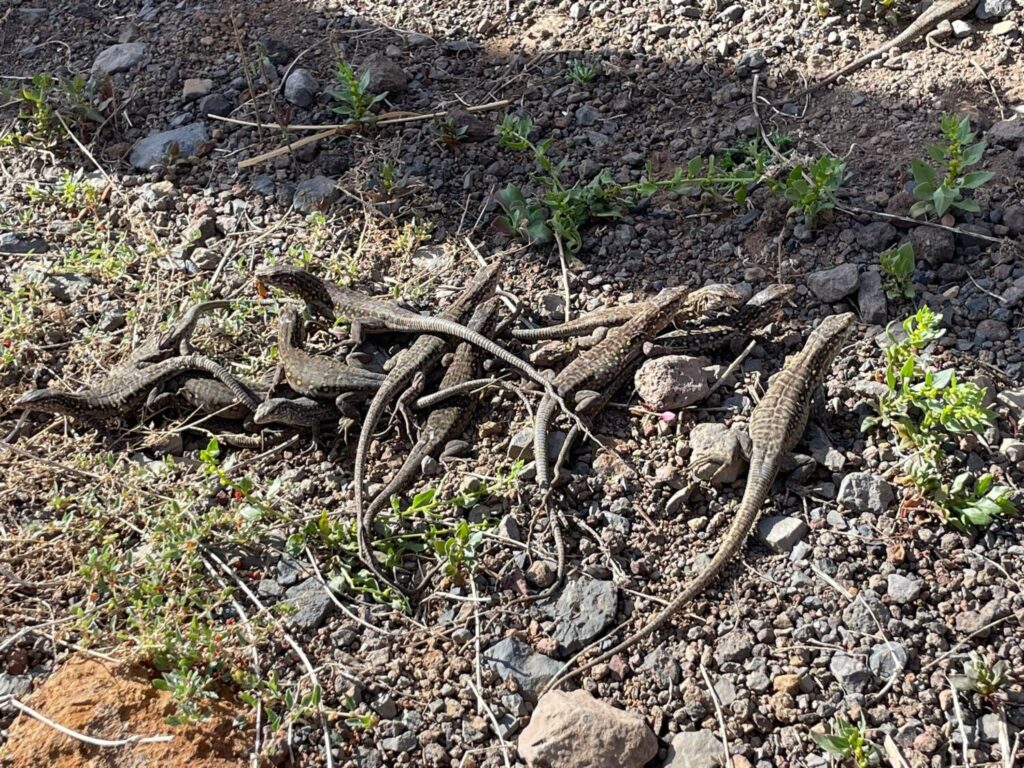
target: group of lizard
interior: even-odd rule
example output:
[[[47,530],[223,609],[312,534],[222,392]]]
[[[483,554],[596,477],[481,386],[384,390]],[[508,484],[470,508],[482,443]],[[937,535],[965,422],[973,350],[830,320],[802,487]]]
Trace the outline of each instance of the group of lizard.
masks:
[[[375,517],[393,498],[413,485],[426,456],[436,457],[466,429],[484,388],[495,379],[480,379],[483,353],[512,366],[544,389],[534,422],[536,476],[557,550],[559,579],[535,600],[555,590],[565,570],[565,552],[559,521],[546,509],[552,481],[547,448],[549,428],[560,407],[569,413],[571,426],[556,464],[556,473],[577,438],[631,376],[642,355],[690,352],[707,353],[759,333],[775,319],[792,294],[793,285],[772,285],[745,302],[737,288],[716,284],[692,291],[684,287],[668,288],[642,303],[605,308],[555,326],[510,329],[498,322],[497,284],[503,269],[497,261],[481,269],[437,316],[420,315],[397,304],[335,285],[296,267],[272,266],[259,269],[255,278],[261,297],[272,287],[302,300],[311,318],[331,323],[345,317],[357,342],[368,331],[419,334],[393,358],[383,373],[303,349],[303,326],[297,305],[283,302],[279,313],[278,362],[290,394],[278,393],[274,378],[251,382],[232,375],[224,365],[190,349],[189,338],[201,315],[228,306],[225,300],[194,305],[163,333],[148,340],[100,382],[76,393],[41,388],[24,394],[17,403],[25,409],[64,414],[83,421],[100,421],[166,406],[178,399],[209,414],[250,419],[255,425],[280,424],[315,430],[323,421],[335,421],[345,430],[361,417],[351,398],[361,395],[371,398],[360,425],[354,464],[354,498],[361,559],[380,581],[409,593],[417,591],[399,587],[393,575],[384,575],[372,548]],[[803,431],[812,392],[826,374],[854,319],[851,314],[827,317],[810,336],[805,348],[782,369],[752,414],[750,426],[752,449],[750,471],[739,513],[708,568],[647,626],[573,674],[577,674],[650,635],[710,582],[739,549],[770,489],[783,453],[793,447]],[[371,500],[365,496],[367,458],[376,427],[391,404],[396,410],[432,408],[406,460]],[[546,376],[493,340],[504,335],[523,344],[586,336],[576,346],[584,349],[553,377]],[[422,395],[427,379],[439,365],[445,368],[437,393]],[[558,684],[575,675],[563,675],[550,683]]]

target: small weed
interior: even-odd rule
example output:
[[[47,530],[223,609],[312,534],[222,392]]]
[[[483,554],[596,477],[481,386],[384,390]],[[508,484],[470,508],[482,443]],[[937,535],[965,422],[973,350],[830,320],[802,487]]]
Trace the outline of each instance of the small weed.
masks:
[[[366,71],[361,76],[357,77],[353,68],[348,62],[342,60],[338,62],[335,74],[335,80],[339,88],[329,94],[339,103],[331,111],[341,115],[351,122],[369,122],[372,118],[371,109],[387,97],[388,93],[374,94],[369,91],[370,72]]]
[[[806,166],[798,164],[793,167],[783,181],[772,182],[771,187],[791,204],[790,213],[799,212],[803,214],[808,228],[814,228],[820,215],[835,208],[837,203],[836,194],[842,182],[846,168],[845,164],[837,158],[826,155]]]
[[[435,141],[449,150],[454,151],[461,142],[465,140],[467,132],[467,126],[463,125],[457,125],[451,116],[446,116],[435,121],[434,129]]]
[[[384,161],[379,165],[378,172],[378,176],[382,193],[388,199],[392,198],[399,185],[399,173],[396,164],[390,161]]]
[[[884,277],[883,285],[886,294],[891,300],[912,299],[915,295],[915,290],[911,280],[915,267],[915,261],[912,243],[907,242],[897,247],[885,251],[878,256]]]
[[[967,168],[981,162],[986,146],[986,141],[974,142],[975,133],[971,131],[969,117],[960,118],[947,115],[941,118],[941,129],[945,142],[928,145],[926,150],[931,160],[938,164],[938,170],[923,159],[915,158],[911,163],[911,172],[915,183],[913,193],[916,200],[909,212],[914,217],[931,214],[941,217],[952,207],[966,212],[979,213],[981,208],[976,201],[964,198],[963,191],[977,189],[995,177],[993,173],[985,171],[968,172]]]
[[[161,678],[153,680],[152,684],[156,688],[170,693],[175,701],[177,713],[166,717],[165,721],[171,725],[194,724],[206,718],[209,714],[205,707],[205,703],[219,698],[210,688],[213,682],[212,678],[203,674],[196,669],[190,669],[184,666],[165,672]]]
[[[960,473],[950,483],[945,482],[951,471],[951,462],[945,446],[950,436],[983,432],[994,422],[995,414],[984,406],[986,390],[973,383],[958,381],[955,370],[950,368],[934,372],[927,363],[926,348],[943,335],[940,316],[925,305],[901,324],[906,338],[897,342],[890,329],[884,377],[887,390],[875,405],[878,415],[865,418],[861,426],[863,432],[878,427],[890,429],[899,437],[901,449],[909,453],[906,463],[909,479],[917,490],[946,521],[963,531],[989,524],[997,516],[1014,514],[1015,510],[1009,487],[995,484],[991,476],[983,475],[973,482],[971,473]]]
[[[45,72],[36,74],[16,91],[0,91],[0,100],[11,102],[20,108],[17,118],[18,130],[5,136],[4,143],[10,145],[21,143],[52,145],[64,137],[64,128],[60,123],[61,119],[83,144],[91,140],[94,127],[102,125],[112,110],[114,101],[110,80],[98,81],[80,74],[65,78]]]
[[[597,67],[591,63],[577,60],[571,63],[566,70],[566,74],[571,81],[579,86],[584,86],[594,81],[598,75]]]
[[[880,764],[880,751],[877,745],[868,739],[866,735],[866,724],[862,718],[860,725],[855,725],[840,717],[837,717],[831,734],[813,733],[811,735],[816,744],[831,756],[841,759],[849,759],[855,768],[866,768]]]
[[[1006,660],[1000,660],[990,665],[982,656],[975,652],[971,652],[968,659],[964,664],[963,675],[951,675],[949,679],[952,684],[958,691],[977,693],[982,699],[995,700],[1003,689],[1011,682],[1008,673],[1008,666]]]

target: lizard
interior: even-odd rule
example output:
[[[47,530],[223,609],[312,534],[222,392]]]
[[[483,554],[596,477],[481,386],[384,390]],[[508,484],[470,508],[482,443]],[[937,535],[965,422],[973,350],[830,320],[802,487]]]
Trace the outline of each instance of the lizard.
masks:
[[[661,335],[655,341],[663,344],[653,343],[645,346],[644,353],[647,357],[675,354],[685,351],[704,352],[722,348],[737,339],[743,339],[764,328],[778,316],[782,307],[793,295],[796,286],[789,284],[773,284],[757,293],[735,311],[723,313],[724,317],[713,323],[703,323],[695,326],[687,324],[681,328]]]
[[[631,363],[640,355],[643,344],[658,333],[677,315],[708,311],[742,300],[738,289],[723,285],[712,285],[691,293],[688,287],[667,288],[642,305],[642,311],[624,324],[611,329],[602,341],[576,358],[558,374],[552,382],[557,393],[564,398],[580,395],[587,397],[580,407],[590,413],[617,381],[620,385]],[[550,470],[548,464],[547,438],[550,424],[555,412],[555,401],[546,395],[539,405],[535,416],[534,449],[537,482],[543,493],[543,502],[546,507],[550,483]],[[540,595],[529,597],[531,601],[541,599],[553,593],[563,580],[565,571],[565,548],[559,524],[549,513],[548,519],[558,558],[556,580]]]
[[[318,400],[336,398],[340,409],[344,405],[340,401],[347,393],[376,391],[385,380],[384,374],[349,365],[326,356],[312,354],[301,348],[302,328],[297,307],[285,304],[280,310],[278,332],[278,358],[287,382],[297,393]]]
[[[30,410],[64,414],[80,420],[98,421],[123,415],[146,402],[154,390],[171,379],[198,371],[206,372],[220,379],[234,394],[236,398],[255,411],[258,404],[254,397],[221,365],[202,355],[190,354],[165,359],[147,366],[135,369],[119,368],[98,384],[78,392],[64,392],[52,389],[38,389],[25,393],[14,405]]]
[[[260,268],[256,273],[257,290],[261,296],[266,296],[268,287],[275,287],[285,292],[303,298],[312,314],[333,323],[337,315],[346,316],[353,324],[353,334],[357,339],[360,335],[358,328],[368,325],[382,327],[390,331],[436,334],[454,337],[473,344],[502,362],[516,369],[534,382],[542,386],[548,395],[555,395],[549,378],[499,344],[447,317],[422,315],[404,308],[393,302],[372,298],[366,295],[321,279],[302,269],[284,265],[273,265]],[[555,402],[565,409],[564,400],[556,396]]]
[[[363,489],[367,455],[373,432],[388,403],[404,391],[408,393],[416,392],[422,385],[422,379],[441,359],[448,347],[447,339],[431,334],[423,334],[411,346],[398,355],[393,366],[370,403],[359,434],[353,471],[356,508],[357,532],[360,556],[364,563],[380,578],[375,559],[369,545],[371,530],[369,521],[363,506]],[[469,316],[478,305],[493,295],[500,275],[501,263],[496,261],[479,271],[442,313],[439,319],[456,324],[465,316]]]
[[[979,0],[936,0],[901,32],[847,65],[836,70],[821,80],[813,84],[789,99],[791,101],[799,100],[810,94],[863,67],[891,50],[898,48],[929,34],[943,21],[961,18],[974,9]]]
[[[193,305],[180,316],[166,331],[147,338],[137,347],[122,366],[123,368],[138,367],[146,363],[157,362],[175,354],[185,355],[189,353],[188,340],[198,321],[202,316],[216,310],[228,308],[232,302],[226,300],[211,300]]]
[[[803,348],[785,364],[781,372],[771,380],[767,391],[752,413],[749,425],[751,452],[747,479],[738,511],[709,564],[676,597],[642,628],[573,672],[568,669],[587,649],[572,657],[558,674],[547,683],[543,692],[550,690],[606,661],[639,643],[667,624],[680,609],[704,590],[718,575],[741,548],[763,504],[767,500],[783,459],[801,438],[808,419],[812,396],[830,369],[833,361],[845,342],[855,322],[854,313],[827,316],[810,334]]]
[[[762,327],[771,321],[766,319],[759,325],[754,325],[759,317],[771,318],[792,293],[795,286],[778,284],[766,288],[753,297],[741,308],[726,307],[717,320],[710,324],[703,319],[682,313],[673,319],[678,329],[658,337],[662,339],[685,338],[686,342],[677,342],[686,347],[696,350],[722,346],[737,335],[737,324],[751,329]],[[568,322],[536,329],[514,329],[509,333],[513,338],[523,341],[535,341],[566,338],[583,335],[602,327],[612,327],[624,323],[641,311],[647,302],[631,304],[600,309]]]
[[[387,484],[370,502],[365,511],[365,526],[367,530],[372,530],[375,517],[389,502],[391,498],[405,491],[418,475],[424,459],[429,456],[447,456],[449,443],[462,434],[468,424],[479,401],[480,397],[470,396],[460,398],[449,405],[435,409],[428,416],[420,430],[419,437],[401,466],[391,477]],[[448,389],[473,378],[479,365],[479,351],[471,344],[464,342],[457,347],[440,383],[441,389]],[[498,302],[496,298],[492,298],[477,307],[466,327],[482,330],[492,327],[497,315]],[[406,594],[418,594],[426,580]],[[376,573],[376,562],[371,557],[372,567]]]

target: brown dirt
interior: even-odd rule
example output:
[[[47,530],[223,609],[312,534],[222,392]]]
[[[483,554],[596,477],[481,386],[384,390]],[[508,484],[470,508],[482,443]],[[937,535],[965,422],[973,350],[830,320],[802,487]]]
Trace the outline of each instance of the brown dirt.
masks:
[[[87,657],[77,656],[68,661],[25,701],[27,705],[63,726],[97,738],[116,740],[133,736],[173,735],[173,741],[112,748],[94,747],[66,736],[33,718],[22,714],[10,728],[8,745],[12,768],[26,768],[44,765],[56,768],[138,768],[149,767],[232,768],[245,763],[243,753],[252,743],[251,737],[233,725],[234,712],[228,703],[213,701],[212,715],[197,726],[169,726],[163,720],[176,711],[171,695],[153,687],[144,669],[123,665],[118,666]]]

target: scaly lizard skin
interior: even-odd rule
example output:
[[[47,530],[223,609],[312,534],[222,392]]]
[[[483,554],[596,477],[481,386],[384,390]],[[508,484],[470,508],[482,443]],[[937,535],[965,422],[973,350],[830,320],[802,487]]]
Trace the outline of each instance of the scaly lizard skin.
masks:
[[[823,381],[856,320],[853,312],[826,317],[810,335],[803,349],[791,359],[771,382],[767,391],[752,413],[749,428],[752,447],[747,481],[738,512],[708,566],[653,619],[643,628],[573,672],[566,671],[585,650],[568,661],[563,670],[545,686],[544,693],[606,661],[637,644],[668,623],[680,609],[704,590],[726,566],[742,546],[763,503],[767,499],[783,458],[798,442],[805,428],[814,391]]]
[[[943,21],[961,18],[974,9],[979,0],[936,0],[898,35],[845,66],[835,71],[820,81],[810,86],[788,100],[792,101],[799,100],[812,93],[859,69],[893,49],[898,48],[928,34]]]
[[[405,309],[390,301],[375,299],[355,291],[324,281],[301,269],[282,265],[262,267],[256,272],[257,290],[264,296],[269,285],[304,299],[312,313],[332,322],[339,315],[349,318],[356,325],[372,323],[392,331],[436,334],[453,337],[470,342],[500,361],[518,370],[531,380],[541,385],[549,395],[553,392],[549,379],[530,364],[522,360],[494,341],[474,332],[449,318],[426,316]]]
[[[402,465],[393,475],[386,485],[369,504],[365,512],[365,529],[372,532],[374,520],[377,514],[388,505],[392,497],[402,493],[409,487],[420,473],[423,460],[429,456],[438,456],[449,442],[461,435],[470,421],[479,401],[479,396],[459,397],[450,405],[432,410],[420,431],[420,436]],[[480,351],[466,341],[457,347],[453,357],[440,383],[441,389],[447,389],[473,379],[480,364]],[[497,318],[498,299],[492,298],[477,307],[466,327],[486,333]],[[414,594],[420,591],[422,584],[411,590],[403,590],[408,594]],[[376,563],[371,556],[375,570]]]
[[[122,367],[137,367],[144,363],[156,362],[172,355],[185,355],[189,352],[188,341],[199,319],[204,315],[216,310],[230,307],[230,300],[212,300],[193,305],[187,310],[165,331],[148,338],[135,349]]]
[[[301,348],[302,329],[297,307],[285,304],[280,310],[278,334],[278,359],[284,371],[286,381],[298,393],[316,399],[333,399],[342,394],[354,392],[375,392],[386,379],[383,374],[348,365],[338,360],[322,355],[314,355]]]
[[[152,390],[173,378],[198,371],[209,373],[225,384],[237,398],[253,411],[258,404],[253,395],[221,365],[202,355],[191,354],[171,358],[137,369],[121,369],[97,385],[75,393],[70,393],[49,389],[34,390],[23,395],[15,404],[26,409],[68,415],[81,420],[96,420],[124,416],[145,402]]]
[[[371,537],[370,522],[363,508],[366,458],[373,433],[384,411],[392,400],[412,387],[414,380],[421,379],[435,367],[448,348],[447,339],[432,335],[420,335],[410,347],[400,353],[370,404],[362,425],[357,443],[354,470],[354,481],[358,538],[361,559],[378,577],[390,584],[379,572],[369,544]],[[501,262],[495,262],[480,270],[442,314],[439,319],[457,324],[465,317],[469,317],[479,304],[489,299],[495,291],[501,270]]]

